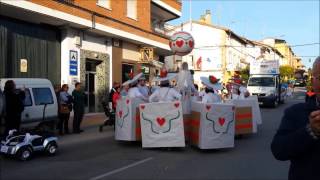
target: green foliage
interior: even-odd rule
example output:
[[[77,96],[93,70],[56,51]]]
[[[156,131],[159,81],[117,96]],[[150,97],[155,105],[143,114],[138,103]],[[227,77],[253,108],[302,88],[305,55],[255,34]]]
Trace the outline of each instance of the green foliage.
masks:
[[[286,79],[291,78],[294,76],[294,69],[290,66],[284,65],[286,66],[280,66],[280,75],[282,79]]]
[[[250,71],[249,66],[245,67],[247,68],[241,69],[239,74],[242,80],[243,80],[247,82],[249,78],[249,75]]]

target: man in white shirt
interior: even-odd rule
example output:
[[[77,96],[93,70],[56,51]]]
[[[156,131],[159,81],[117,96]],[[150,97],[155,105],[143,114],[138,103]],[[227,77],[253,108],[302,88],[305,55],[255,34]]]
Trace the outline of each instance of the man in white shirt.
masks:
[[[173,88],[170,87],[170,82],[168,81],[172,79],[177,75],[174,73],[170,73],[166,75],[166,76],[158,78],[155,78],[154,81],[160,81],[160,89],[158,89],[149,97],[149,101],[152,102],[172,102],[176,100],[181,100],[181,96],[182,96],[178,91]]]
[[[139,78],[137,87],[138,87],[139,90],[142,95],[146,97],[149,97],[149,89],[146,85],[146,81],[145,83],[146,80],[144,76],[140,77],[142,78]]]
[[[205,77],[200,77],[200,78],[202,82],[206,87],[204,91],[204,96],[203,94],[201,103],[220,103],[223,101],[217,92],[222,89],[222,87],[220,83],[218,83],[219,79],[218,79],[213,76],[209,76],[209,78]]]

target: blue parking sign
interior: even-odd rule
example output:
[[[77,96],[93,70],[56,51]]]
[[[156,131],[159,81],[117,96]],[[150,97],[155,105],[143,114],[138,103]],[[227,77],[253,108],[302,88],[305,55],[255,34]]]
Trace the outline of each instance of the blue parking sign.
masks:
[[[72,76],[77,76],[78,74],[78,52],[76,51],[70,50],[69,65],[69,74]]]

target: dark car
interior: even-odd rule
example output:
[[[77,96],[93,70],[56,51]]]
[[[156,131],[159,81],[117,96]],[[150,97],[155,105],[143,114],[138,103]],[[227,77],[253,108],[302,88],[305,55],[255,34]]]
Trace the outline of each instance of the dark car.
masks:
[[[296,79],[294,85],[296,87],[302,87],[306,86],[306,83],[304,79]]]

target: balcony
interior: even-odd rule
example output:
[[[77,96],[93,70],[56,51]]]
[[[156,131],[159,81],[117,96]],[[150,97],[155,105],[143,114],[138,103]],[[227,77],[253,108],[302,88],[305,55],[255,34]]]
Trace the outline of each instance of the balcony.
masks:
[[[74,4],[74,1],[76,0],[58,0],[59,2],[64,3],[70,4]]]
[[[151,24],[151,28],[153,32],[159,35],[164,36],[167,38],[170,36],[169,32],[171,32],[173,28],[172,26],[160,20],[157,20],[153,19]]]

